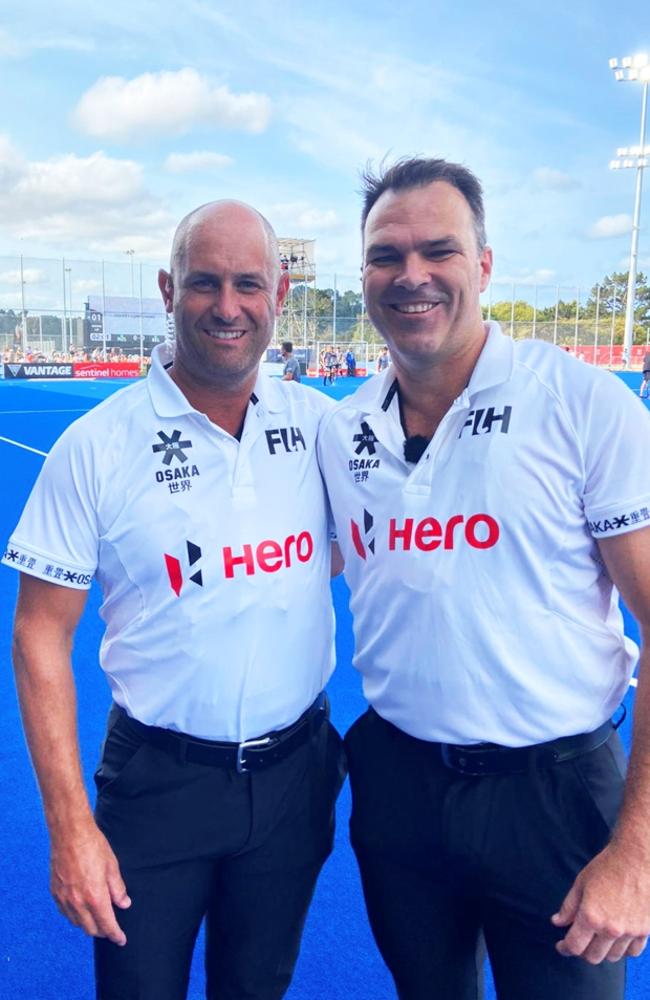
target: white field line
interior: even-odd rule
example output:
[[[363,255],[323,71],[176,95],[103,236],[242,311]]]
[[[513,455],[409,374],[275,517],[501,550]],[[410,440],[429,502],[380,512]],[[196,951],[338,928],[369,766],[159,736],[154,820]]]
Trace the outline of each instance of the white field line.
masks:
[[[27,414],[58,413],[83,413],[88,412],[89,408],[61,409],[41,409],[19,410],[14,410],[0,411],[0,415]]]
[[[632,677],[630,681],[630,686],[633,687],[637,687],[637,684],[638,682],[636,677]]]
[[[46,457],[48,453],[38,449],[28,446],[24,444],[2,436],[0,436],[0,441],[2,441],[15,446],[22,449],[32,452],[41,456]]]

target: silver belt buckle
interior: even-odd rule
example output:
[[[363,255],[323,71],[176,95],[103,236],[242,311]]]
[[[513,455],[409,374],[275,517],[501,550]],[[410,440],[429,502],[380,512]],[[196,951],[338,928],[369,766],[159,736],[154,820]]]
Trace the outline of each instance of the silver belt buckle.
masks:
[[[237,748],[236,765],[236,770],[238,774],[248,773],[244,759],[244,754],[247,749],[267,746],[273,742],[273,737],[267,737],[245,741],[239,744]]]

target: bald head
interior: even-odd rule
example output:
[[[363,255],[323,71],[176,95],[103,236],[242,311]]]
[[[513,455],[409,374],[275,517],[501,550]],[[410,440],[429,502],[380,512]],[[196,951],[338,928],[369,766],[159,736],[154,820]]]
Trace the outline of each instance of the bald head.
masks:
[[[185,216],[178,225],[173,240],[170,264],[170,270],[173,277],[182,269],[187,259],[191,245],[199,236],[203,236],[214,226],[231,231],[233,241],[242,229],[257,225],[267,250],[269,263],[273,269],[274,276],[279,275],[280,269],[278,244],[274,230],[266,218],[254,208],[242,202],[231,200],[217,200],[198,207]]]

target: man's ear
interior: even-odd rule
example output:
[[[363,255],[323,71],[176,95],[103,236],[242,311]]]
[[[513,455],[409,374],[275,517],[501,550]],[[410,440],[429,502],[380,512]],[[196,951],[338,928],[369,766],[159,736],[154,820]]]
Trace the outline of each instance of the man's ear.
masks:
[[[485,291],[488,286],[493,268],[493,253],[491,247],[486,246],[483,250],[479,257],[480,275],[480,280],[479,287],[481,292]]]
[[[163,300],[165,311],[170,314],[173,312],[173,299],[174,291],[172,275],[161,268],[158,273],[158,284]]]
[[[282,272],[278,285],[276,295],[276,307],[275,312],[278,317],[281,314],[283,306],[290,288],[290,280],[289,276],[286,272]]]

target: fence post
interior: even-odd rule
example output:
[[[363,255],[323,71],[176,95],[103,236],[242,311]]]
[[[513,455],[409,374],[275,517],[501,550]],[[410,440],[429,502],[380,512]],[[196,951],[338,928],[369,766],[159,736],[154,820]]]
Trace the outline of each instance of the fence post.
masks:
[[[28,349],[27,326],[25,303],[25,285],[23,263],[23,256],[21,253],[20,258],[20,272],[21,292],[22,314],[22,335],[23,351],[25,355]]]
[[[61,348],[64,355],[67,349],[67,304],[66,281],[66,271],[65,258],[62,258],[62,271],[63,293],[63,313],[62,336]]]
[[[101,263],[102,281],[102,352],[103,360],[107,361],[106,340],[106,299],[105,276],[105,263],[103,259]]]
[[[594,364],[597,365],[598,346],[599,336],[599,325],[600,299],[601,287],[598,283],[597,287],[596,304],[595,331],[594,332]]]

